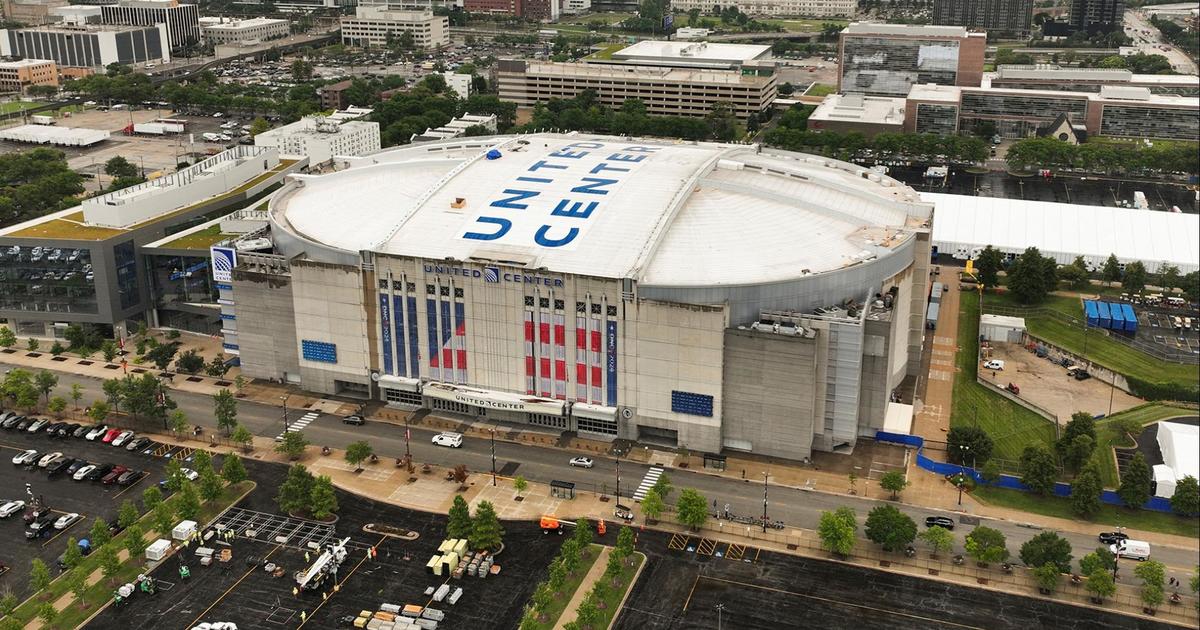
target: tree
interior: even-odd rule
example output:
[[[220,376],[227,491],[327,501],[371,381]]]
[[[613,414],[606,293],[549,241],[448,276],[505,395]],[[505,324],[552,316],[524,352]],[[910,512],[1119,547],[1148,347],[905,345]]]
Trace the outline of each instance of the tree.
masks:
[[[1056,590],[1062,573],[1057,565],[1051,562],[1048,562],[1033,568],[1033,574],[1040,590],[1044,593],[1049,594]]]
[[[350,444],[345,451],[345,459],[348,463],[357,468],[361,463],[369,458],[373,453],[373,449],[371,445],[368,441],[362,440]]]
[[[1134,567],[1134,575],[1143,581],[1140,594],[1144,605],[1148,610],[1153,610],[1163,603],[1166,573],[1164,564],[1156,560],[1147,560]]]
[[[881,545],[885,551],[897,551],[912,543],[916,536],[917,527],[913,519],[892,505],[881,505],[874,508],[869,512],[866,522],[865,532],[868,539]]]
[[[663,472],[655,482],[652,487],[663,501],[669,501],[670,495],[673,489],[672,483],[668,474]]]
[[[1134,261],[1126,264],[1122,284],[1122,288],[1127,292],[1131,294],[1136,293],[1140,293],[1145,289],[1147,278],[1147,272],[1144,264],[1140,261]]]
[[[37,610],[37,616],[43,623],[43,627],[50,627],[58,616],[58,610],[54,607],[53,603],[47,602],[39,606]]]
[[[199,480],[199,492],[201,497],[206,501],[213,501],[217,499],[221,496],[224,485],[221,478],[211,467],[200,473]]]
[[[931,553],[935,556],[942,552],[948,552],[953,548],[954,542],[954,534],[949,530],[942,527],[930,527],[918,534],[920,539],[931,547]]]
[[[910,484],[903,470],[890,470],[883,475],[880,479],[880,487],[892,493],[892,500],[897,500],[900,492]]]
[[[1086,262],[1082,256],[1077,256],[1071,264],[1059,268],[1058,273],[1059,280],[1067,283],[1070,288],[1077,290],[1083,290],[1089,286],[1089,273],[1086,264]]]
[[[643,499],[641,505],[642,511],[646,518],[652,520],[657,520],[665,508],[665,503],[659,495],[657,490],[652,487],[646,494]]]
[[[38,340],[34,338],[29,338],[26,343],[27,349],[31,352],[36,352],[40,344]]]
[[[1116,565],[1116,560],[1114,554],[1106,547],[1098,547],[1095,551],[1084,556],[1080,561],[1080,570],[1085,575],[1090,575],[1098,570],[1102,571],[1111,572]]]
[[[981,478],[986,484],[991,485],[997,483],[1001,478],[1001,469],[999,463],[994,460],[990,460],[985,464],[983,465],[980,471]]]
[[[227,436],[237,425],[237,401],[233,394],[227,389],[222,388],[218,393],[213,396],[214,408],[214,416],[217,422],[217,427],[225,431]]]
[[[473,549],[480,550],[490,550],[495,551],[500,549],[504,532],[501,526],[493,505],[487,501],[481,501],[476,508],[473,520],[471,533],[469,541]]]
[[[1043,257],[1037,247],[1030,247],[1014,260],[1008,271],[1008,286],[1013,295],[1023,304],[1035,304],[1043,301],[1048,293],[1056,288],[1057,280],[1056,272],[1057,266],[1053,258]]]
[[[178,492],[188,480],[183,472],[182,465],[178,459],[171,458],[168,462],[165,468],[165,488],[171,492]]]
[[[1177,482],[1175,491],[1170,500],[1172,511],[1182,516],[1193,516],[1200,512],[1200,486],[1196,477],[1188,475]]]
[[[161,535],[165,535],[171,532],[172,528],[175,523],[175,513],[170,503],[163,502],[155,505],[151,512],[151,522],[156,531]]]
[[[1185,275],[1180,282],[1184,297],[1189,302],[1194,303],[1200,300],[1200,271],[1193,271]]]
[[[46,370],[41,370],[35,375],[34,383],[38,392],[48,400],[50,392],[57,386],[59,378],[56,375]]]
[[[253,435],[244,425],[238,423],[229,438],[234,442],[242,446],[243,449],[247,451],[251,450]]]
[[[104,545],[98,549],[97,553],[99,557],[99,561],[103,575],[110,579],[118,573],[121,567],[121,562],[119,558],[117,549],[112,545]]]
[[[622,526],[618,534],[616,548],[621,554],[623,558],[630,556],[634,551],[634,534],[632,529],[628,526]]]
[[[685,488],[681,492],[676,504],[677,517],[680,523],[687,526],[693,530],[697,530],[704,524],[708,517],[707,504],[706,498],[693,488]]]
[[[195,520],[199,517],[201,509],[201,501],[195,486],[190,482],[186,482],[183,486],[179,494],[179,498],[176,508],[178,516],[184,520]]]
[[[29,590],[34,593],[39,593],[48,587],[52,580],[48,567],[42,560],[38,558],[31,559],[31,567],[29,581]]]
[[[1164,263],[1160,265],[1157,275],[1157,284],[1167,291],[1171,291],[1180,285],[1180,271],[1178,267]]]
[[[1021,482],[1036,494],[1045,495],[1052,494],[1058,473],[1058,469],[1053,455],[1042,445],[1026,446],[1021,456],[1019,466],[1021,477]]]
[[[304,510],[308,503],[314,482],[314,476],[302,464],[294,464],[289,469],[285,479],[280,486],[276,497],[276,501],[280,509],[286,513],[298,513]]]
[[[125,382],[120,379],[115,378],[105,380],[102,385],[102,389],[105,395],[107,401],[114,411],[119,412],[121,405],[124,404],[126,397],[126,391]]]
[[[118,155],[113,157],[106,161],[104,168],[105,174],[113,178],[135,178],[140,176],[138,167],[131,163],[122,156]]]
[[[1006,546],[1006,539],[1002,532],[986,526],[979,525],[966,536],[964,542],[964,548],[967,554],[982,565],[1006,560],[1009,556],[1009,552]]]
[[[274,450],[279,453],[284,454],[292,461],[298,460],[304,454],[305,450],[309,443],[302,431],[288,431],[283,434],[282,439],[275,447]]]
[[[0,347],[11,348],[18,342],[15,334],[12,329],[6,326],[0,326]]]
[[[115,359],[119,352],[119,350],[115,342],[111,340],[105,340],[102,344],[100,350],[106,363],[110,363]]]
[[[1101,507],[1100,498],[1103,491],[1103,483],[1097,468],[1093,463],[1084,467],[1071,486],[1071,500],[1072,510],[1079,516],[1087,518],[1097,513]]]
[[[1113,596],[1116,592],[1116,587],[1114,579],[1111,573],[1107,570],[1097,570],[1087,575],[1087,582],[1085,585],[1086,590],[1092,594],[1094,600],[1098,603],[1103,603],[1103,599]]]
[[[83,394],[81,385],[77,383],[72,383],[70,390],[70,396],[75,410],[79,410],[79,402]]]
[[[75,537],[69,537],[67,541],[66,548],[63,554],[63,563],[68,569],[74,569],[82,559],[82,552]]]
[[[56,340],[52,345],[49,351],[51,355],[56,357],[60,355],[66,351],[66,349],[60,342]]]
[[[580,518],[576,520],[574,532],[572,536],[579,546],[583,554],[587,555],[589,547],[592,543],[594,538],[594,534],[591,523],[587,518]]]
[[[513,480],[513,486],[519,498],[528,488],[528,483],[523,476],[517,475]]]
[[[139,520],[140,514],[133,502],[127,499],[120,506],[118,514],[118,524],[123,528],[127,528],[131,525]]]
[[[46,409],[54,414],[58,419],[62,419],[62,413],[67,406],[67,402],[64,398],[56,396],[50,399]]]
[[[1079,471],[1090,459],[1095,447],[1094,439],[1086,435],[1078,435],[1071,441],[1063,455],[1065,465],[1072,470]]]
[[[208,451],[201,449],[196,449],[193,454],[192,463],[192,469],[199,474],[203,474],[204,472],[213,470],[212,462],[212,458]]]
[[[1152,479],[1151,472],[1143,454],[1139,451],[1121,473],[1120,478],[1120,484],[1117,493],[1125,505],[1133,509],[1140,509],[1150,499]]]
[[[219,378],[224,377],[231,367],[227,362],[223,354],[217,353],[205,368],[205,371],[207,375]]]
[[[322,475],[315,478],[310,492],[309,505],[310,512],[313,517],[322,520],[327,519],[340,508],[338,503],[332,482],[329,476]]]
[[[852,551],[856,541],[857,524],[855,512],[850,507],[841,507],[834,511],[822,511],[818,527],[818,533],[823,549],[840,556],[847,556]]]
[[[951,427],[947,435],[947,455],[951,463],[965,465],[969,463],[977,466],[985,463],[989,459],[994,447],[992,439],[983,429],[972,425],[957,425]]]
[[[125,530],[124,534],[125,538],[125,545],[132,559],[140,560],[140,555],[144,553],[148,545],[144,532],[140,525],[134,524]]]
[[[109,524],[100,518],[96,518],[94,521],[89,533],[89,539],[91,544],[94,549],[103,547],[108,543],[111,538]]]
[[[176,361],[176,370],[189,374],[195,374],[205,367],[205,361],[201,355],[194,349],[190,349],[180,354]]]
[[[228,484],[236,484],[246,480],[248,476],[240,457],[234,453],[230,453],[225,456],[222,467],[221,474]]]
[[[1066,573],[1070,571],[1072,558],[1070,542],[1053,531],[1043,531],[1022,545],[1019,552],[1020,559],[1026,566],[1037,567],[1049,563],[1055,566],[1057,573]]]
[[[97,400],[92,403],[87,412],[88,417],[98,424],[102,423],[107,419],[110,412],[109,404],[105,401]]]
[[[1081,470],[1090,458],[1096,443],[1095,419],[1088,412],[1075,412],[1066,426],[1061,436],[1055,445],[1059,456],[1070,470]]]
[[[262,117],[257,117],[252,121],[250,131],[251,136],[256,136],[269,130],[271,127],[270,123]]]
[[[448,514],[447,533],[448,538],[462,539],[469,537],[472,529],[472,524],[471,517],[468,505],[462,495],[455,495],[453,502]]]
[[[582,628],[595,628],[602,616],[598,608],[594,598],[589,592],[580,604],[576,612],[576,622]]]
[[[180,409],[176,409],[169,414],[168,421],[168,426],[171,431],[176,434],[182,434],[188,430],[189,426],[189,421],[184,411]]]
[[[560,549],[558,559],[568,575],[573,575],[581,561],[581,551],[578,543],[573,537],[564,542]]]
[[[153,363],[159,370],[166,370],[170,365],[178,350],[178,344],[174,342],[156,345],[144,355],[146,359]]]
[[[86,602],[82,601],[85,594],[88,588],[87,579],[87,574],[81,570],[72,570],[66,577],[66,584],[69,590],[75,595],[76,599],[80,600],[80,606],[87,607]]]
[[[1003,269],[1004,254],[990,245],[988,245],[981,251],[974,264],[978,281],[985,288],[990,288],[999,286],[999,271]]]

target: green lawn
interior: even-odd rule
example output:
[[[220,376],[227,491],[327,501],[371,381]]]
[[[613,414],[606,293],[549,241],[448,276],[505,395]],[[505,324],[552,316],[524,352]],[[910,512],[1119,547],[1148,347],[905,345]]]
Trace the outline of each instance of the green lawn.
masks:
[[[974,292],[961,292],[958,328],[958,341],[951,421],[952,426],[976,423],[991,436],[995,444],[993,457],[1016,462],[1026,446],[1038,444],[1051,445],[1055,434],[1054,427],[1048,420],[988,389],[976,381],[978,363],[977,359],[978,319],[978,295]]]
[[[626,593],[633,585],[633,578],[636,574],[638,569],[645,560],[645,556],[640,552],[634,552],[632,556],[634,561],[631,565],[626,565],[618,578],[618,582],[621,586],[609,589],[602,600],[604,605],[600,608],[601,620],[595,627],[602,628],[609,628],[614,617],[618,614],[620,605]]]
[[[835,85],[817,83],[810,86],[808,90],[804,92],[803,96],[811,96],[815,97],[824,96],[836,93],[837,89]]]
[[[1085,341],[1085,328],[1082,324],[1076,325],[1045,314],[1025,316],[1026,325],[1030,333],[1062,347],[1091,361],[1128,376],[1133,376],[1146,381],[1177,384],[1194,387],[1200,380],[1200,366],[1167,363],[1110,338],[1100,329],[1087,329]],[[1049,296],[1039,307],[1055,311],[1082,322],[1083,318],[1082,304],[1080,298]],[[1010,293],[993,293],[985,295],[985,304],[1012,307],[1022,307]]]
[[[1040,496],[1021,491],[987,487],[979,485],[971,495],[988,504],[1053,517],[1094,523],[1105,528],[1123,527],[1196,538],[1200,537],[1200,520],[1167,513],[1135,510],[1104,504],[1098,513],[1087,519],[1081,518],[1072,511],[1069,499],[1064,498]]]
[[[568,578],[562,590],[561,596],[552,600],[546,611],[544,623],[535,623],[532,627],[538,630],[551,630],[555,627],[569,602],[596,560],[602,548],[601,544],[589,544],[590,554],[581,561],[573,576]]]
[[[19,101],[9,102],[0,103],[0,115],[4,115],[36,107],[39,105],[38,103]]]
[[[825,24],[835,24],[843,28],[848,22],[844,20],[834,19],[821,20],[815,19],[765,19],[760,21],[764,23],[781,26],[790,32],[821,32]]]
[[[1118,419],[1134,417],[1144,426],[1151,423],[1170,418],[1188,415],[1195,415],[1195,411],[1185,407],[1179,407],[1163,403],[1149,403],[1116,414],[1097,422],[1097,444],[1092,458],[1099,466],[1105,487],[1114,488],[1119,485],[1119,478],[1112,452],[1113,446],[1133,446],[1126,435],[1119,433],[1115,426]]]

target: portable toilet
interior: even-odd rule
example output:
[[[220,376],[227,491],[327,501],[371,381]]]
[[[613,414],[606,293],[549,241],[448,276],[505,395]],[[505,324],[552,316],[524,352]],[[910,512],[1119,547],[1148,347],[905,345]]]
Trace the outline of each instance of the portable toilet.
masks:
[[[1125,326],[1123,310],[1120,304],[1116,303],[1105,303],[1109,310],[1111,319],[1111,329],[1115,331],[1123,331]]]
[[[1098,319],[1099,328],[1110,329],[1112,325],[1111,313],[1106,302],[1097,302],[1096,304],[1099,316]]]
[[[1096,327],[1099,326],[1099,313],[1097,303],[1092,300],[1085,300],[1084,303],[1086,322],[1088,326]]]
[[[1124,302],[1121,306],[1124,319],[1125,331],[1130,332],[1136,332],[1138,325],[1137,317],[1132,305]]]

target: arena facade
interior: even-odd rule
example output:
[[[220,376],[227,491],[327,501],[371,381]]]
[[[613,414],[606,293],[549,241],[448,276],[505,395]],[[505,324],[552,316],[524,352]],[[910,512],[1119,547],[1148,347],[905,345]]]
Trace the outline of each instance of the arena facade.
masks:
[[[394,405],[579,432],[589,437],[630,439],[715,453],[729,449],[802,460],[816,450],[844,451],[879,429],[900,384],[919,369],[928,281],[932,206],[904,184],[849,163],[746,145],[674,142],[569,133],[459,139],[393,148],[363,158],[338,158],[333,174],[293,176],[269,201],[271,254],[235,253],[229,282],[221,286],[246,375],[292,382],[314,392],[383,400]]]

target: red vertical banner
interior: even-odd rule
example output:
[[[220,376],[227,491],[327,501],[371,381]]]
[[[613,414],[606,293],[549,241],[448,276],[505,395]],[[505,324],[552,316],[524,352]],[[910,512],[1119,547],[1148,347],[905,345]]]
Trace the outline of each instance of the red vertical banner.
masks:
[[[576,400],[580,402],[587,402],[587,397],[588,372],[587,367],[587,333],[585,317],[577,316],[575,333],[576,349]]]
[[[603,345],[602,334],[600,328],[601,324],[599,319],[593,318],[590,333],[590,343],[589,364],[591,368],[590,391],[591,402],[595,404],[602,404],[603,366],[601,358]]]
[[[555,381],[553,391],[555,398],[565,400],[567,391],[567,379],[565,333],[565,316],[557,312],[554,316],[554,339]]]
[[[525,390],[528,395],[534,395],[536,392],[536,364],[534,352],[534,332],[533,313],[530,311],[525,311],[524,315],[525,319],[524,323],[525,367],[525,381],[526,385]]]
[[[538,385],[540,395],[548,398],[553,396],[551,383],[552,377],[551,357],[552,353],[551,325],[547,314],[539,312],[538,333],[538,352],[539,364]]]

